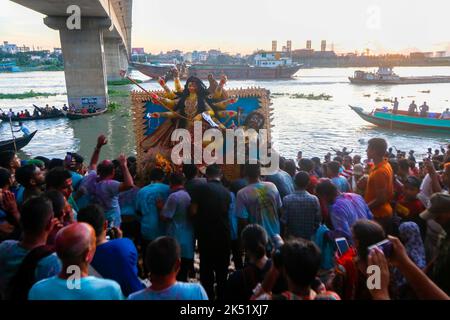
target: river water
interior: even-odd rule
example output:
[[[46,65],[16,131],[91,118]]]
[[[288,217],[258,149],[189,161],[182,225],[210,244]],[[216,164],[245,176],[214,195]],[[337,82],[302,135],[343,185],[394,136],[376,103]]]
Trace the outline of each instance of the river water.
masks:
[[[426,100],[432,112],[440,112],[450,106],[450,84],[429,84],[386,86],[359,86],[350,84],[347,78],[357,69],[351,68],[301,69],[292,80],[252,81],[228,81],[227,88],[263,87],[275,94],[272,98],[274,113],[273,139],[276,147],[282,155],[294,159],[298,151],[302,150],[305,157],[322,156],[333,148],[341,148],[345,146],[356,153],[364,154],[369,139],[373,137],[382,137],[387,139],[390,145],[405,151],[412,149],[418,154],[424,154],[429,146],[434,149],[450,142],[450,136],[443,134],[427,134],[419,132],[391,131],[379,128],[360,119],[348,106],[349,104],[361,106],[367,110],[390,105],[385,102],[375,102],[376,97],[382,99],[398,97],[401,109],[406,109],[412,99],[419,106]],[[114,158],[121,152],[133,155],[135,146],[131,118],[131,101],[127,98],[114,98],[124,106],[107,114],[83,120],[70,121],[66,119],[45,120],[25,123],[31,131],[38,130],[37,134],[30,144],[21,151],[21,156],[26,158],[41,155],[49,157],[64,157],[66,152],[78,152],[88,158],[94,148],[97,135],[104,133],[110,142],[102,151],[102,158]],[[55,96],[25,99],[0,100],[0,107],[4,110],[11,108],[15,111],[26,110],[33,111],[33,104],[40,106],[47,104],[61,107],[66,101],[64,72],[28,72],[26,73],[0,74],[0,93],[20,93],[28,91],[56,93]],[[430,75],[450,75],[450,67],[399,67],[394,70],[401,76]],[[332,96],[330,101],[297,99],[291,95],[300,93],[318,95],[323,93]],[[0,126],[0,140],[11,139],[10,125],[3,122]],[[143,82],[143,87],[156,90],[159,86],[154,82]],[[137,71],[132,73],[132,77],[143,80],[149,79]],[[135,86],[112,87],[116,90],[133,90]]]

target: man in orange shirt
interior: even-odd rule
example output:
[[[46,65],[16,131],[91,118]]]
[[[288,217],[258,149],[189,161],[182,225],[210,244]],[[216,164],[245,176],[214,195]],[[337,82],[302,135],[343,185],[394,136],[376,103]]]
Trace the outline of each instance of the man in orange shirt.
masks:
[[[367,157],[375,164],[371,171],[368,178],[366,191],[365,195],[365,199],[374,216],[374,220],[381,224],[387,234],[392,234],[392,221],[393,209],[390,203],[394,196],[394,191],[393,184],[394,180],[392,167],[385,158],[387,147],[387,142],[381,138],[373,138],[368,141]]]

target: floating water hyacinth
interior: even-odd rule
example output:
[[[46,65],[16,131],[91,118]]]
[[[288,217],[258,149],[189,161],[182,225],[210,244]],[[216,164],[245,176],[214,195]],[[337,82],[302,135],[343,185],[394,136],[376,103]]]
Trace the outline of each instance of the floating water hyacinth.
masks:
[[[322,93],[320,95],[310,94],[305,94],[302,93],[298,94],[294,94],[289,97],[292,99],[298,99],[317,100],[327,100],[325,101],[331,100],[332,97],[333,96]]]
[[[0,93],[0,99],[24,99],[36,97],[45,97],[54,96],[58,95],[58,93],[38,92],[36,92],[32,90],[22,93],[6,94]]]

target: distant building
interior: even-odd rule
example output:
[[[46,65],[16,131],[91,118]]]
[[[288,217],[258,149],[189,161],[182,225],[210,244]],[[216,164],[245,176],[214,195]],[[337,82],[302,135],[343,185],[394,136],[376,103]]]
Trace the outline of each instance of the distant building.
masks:
[[[60,48],[54,48],[53,53],[53,54],[58,56],[62,54],[62,49]]]
[[[38,55],[31,55],[30,58],[30,60],[35,61],[42,60],[42,57]]]
[[[188,62],[192,62],[193,60],[193,54],[192,52],[189,52],[185,53],[183,57],[184,59],[184,61]]]
[[[312,41],[311,40],[307,40],[306,45],[306,49],[307,49],[311,50],[312,48]]]
[[[18,45],[17,50],[17,52],[28,52],[30,51],[30,47],[28,47],[24,45],[20,47]]]
[[[0,46],[0,50],[3,52],[11,54],[13,54],[17,53],[17,45],[15,44],[11,44],[7,41],[5,41],[4,40],[3,45]]]
[[[275,52],[277,51],[277,42],[278,41],[274,40],[272,42],[272,51]]]
[[[447,56],[447,52],[445,51],[438,51],[435,53],[435,57],[438,58],[448,57]]]
[[[223,53],[219,50],[212,49],[208,51],[208,56],[212,58],[216,58]]]
[[[202,51],[198,53],[198,61],[201,62],[206,62],[208,58],[208,53],[206,51]]]
[[[145,53],[145,52],[144,48],[132,48],[132,50],[131,54],[134,55],[144,55]]]
[[[411,52],[410,55],[410,59],[416,59],[414,60],[420,59],[424,59],[425,57],[425,53],[421,52]]]
[[[286,52],[290,53],[292,50],[292,41],[290,40],[288,40],[286,46]]]
[[[321,50],[322,52],[326,51],[326,40],[322,40],[321,43]]]

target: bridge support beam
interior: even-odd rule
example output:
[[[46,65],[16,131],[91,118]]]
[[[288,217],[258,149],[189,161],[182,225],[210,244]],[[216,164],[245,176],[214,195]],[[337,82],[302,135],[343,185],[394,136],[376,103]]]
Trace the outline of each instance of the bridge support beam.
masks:
[[[111,20],[107,18],[82,18],[81,30],[69,30],[66,25],[66,18],[62,17],[46,17],[43,22],[49,27],[53,29],[59,30],[63,56],[64,60],[65,78],[69,105],[73,105],[77,108],[87,105],[94,105],[98,108],[104,108],[108,105],[107,82],[104,42],[103,36],[104,30],[110,28],[111,24]]]

